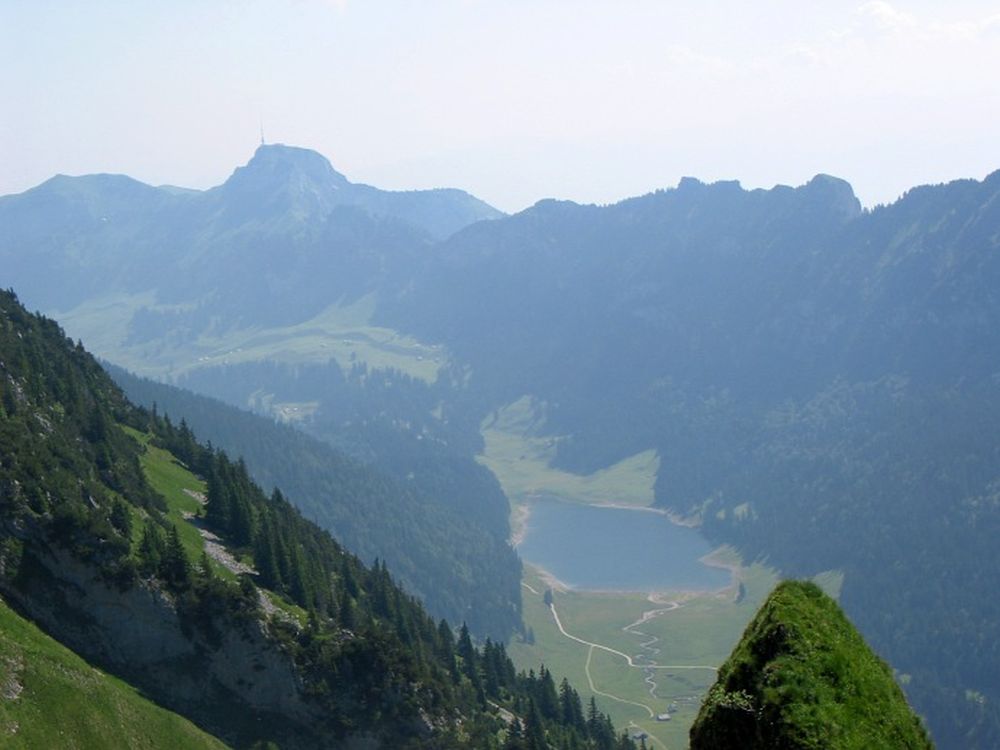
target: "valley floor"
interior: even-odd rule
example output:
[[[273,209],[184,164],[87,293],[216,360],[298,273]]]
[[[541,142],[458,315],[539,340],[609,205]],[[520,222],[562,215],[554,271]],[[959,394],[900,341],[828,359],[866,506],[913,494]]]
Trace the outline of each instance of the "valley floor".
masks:
[[[738,581],[744,583],[744,596],[736,602],[737,584],[715,592],[593,592],[562,588],[543,571],[526,564],[523,586],[525,621],[534,638],[533,643],[517,642],[509,650],[519,668],[530,669],[544,663],[558,681],[564,676],[577,686],[586,702],[593,694],[600,708],[610,714],[617,725],[648,734],[647,745],[673,750],[687,746],[687,734],[705,694],[715,679],[717,666],[727,657],[749,620],[778,580],[774,571],[758,565],[738,569]],[[552,606],[545,604],[545,591],[552,588]],[[656,719],[669,713],[670,720]]]

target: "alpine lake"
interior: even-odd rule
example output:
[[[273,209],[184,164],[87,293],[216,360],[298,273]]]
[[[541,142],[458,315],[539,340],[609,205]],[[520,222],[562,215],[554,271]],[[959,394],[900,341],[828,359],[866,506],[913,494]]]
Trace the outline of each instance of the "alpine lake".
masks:
[[[517,548],[522,559],[546,571],[568,588],[585,590],[618,591],[713,590],[730,585],[731,573],[723,568],[709,566],[702,561],[713,549],[697,529],[677,524],[664,514],[645,508],[587,505],[542,496],[532,502],[523,537]]]

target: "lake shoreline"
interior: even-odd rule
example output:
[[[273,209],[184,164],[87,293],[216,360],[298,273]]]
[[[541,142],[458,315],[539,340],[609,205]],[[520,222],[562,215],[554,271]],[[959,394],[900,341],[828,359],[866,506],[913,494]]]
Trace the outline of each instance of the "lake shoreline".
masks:
[[[556,590],[613,595],[629,594],[658,595],[670,593],[723,595],[734,590],[739,583],[741,564],[728,547],[711,549],[698,531],[699,524],[695,518],[683,518],[665,509],[612,502],[581,503],[546,493],[512,505],[510,542],[525,563],[535,569],[547,586]],[[569,513],[595,509],[640,511],[663,517],[669,526],[657,526],[664,522],[625,521],[625,529],[620,528],[624,516],[602,516],[595,526],[592,513],[589,521],[560,518],[553,527],[552,507],[565,507]],[[570,583],[551,570],[554,563],[550,554],[539,553],[537,546],[542,538],[545,550],[551,552],[548,543],[561,538],[555,545],[572,551],[568,569],[589,583]],[[656,554],[631,560],[622,557],[617,548],[607,550],[606,539],[595,539],[606,531],[624,533],[621,550],[639,547],[664,550],[658,559]],[[593,559],[585,559],[590,551],[602,559],[620,564],[619,575],[594,575]],[[536,549],[523,550],[524,544],[530,533],[536,530],[530,522],[541,504],[547,505],[537,530],[543,537],[531,537]],[[690,549],[691,540],[683,535],[695,531],[702,546],[702,552]],[[666,530],[660,546],[660,537],[649,537],[662,529]],[[671,536],[670,527],[682,534],[681,540]],[[579,541],[574,538],[571,529],[579,529]],[[718,571],[706,576],[705,568]],[[667,580],[657,582],[657,572]],[[719,572],[726,572],[726,580],[722,581]]]
[[[587,588],[567,583],[550,571],[539,564],[524,560],[525,567],[530,567],[537,577],[555,592],[572,593],[613,597],[643,595],[653,604],[668,604],[675,600],[686,599],[696,596],[717,596],[725,594],[736,588],[741,579],[739,573],[741,566],[737,564],[706,562],[706,566],[724,569],[730,573],[731,579],[726,585],[715,588],[685,588],[681,587],[665,588]],[[710,558],[717,550],[704,557]]]
[[[701,523],[699,518],[695,516],[682,516],[673,511],[661,508],[650,506],[631,505],[625,503],[602,502],[598,503],[578,503],[581,505],[586,505],[590,507],[597,507],[648,512],[664,516],[669,519],[671,523],[678,526],[695,529],[700,527]]]

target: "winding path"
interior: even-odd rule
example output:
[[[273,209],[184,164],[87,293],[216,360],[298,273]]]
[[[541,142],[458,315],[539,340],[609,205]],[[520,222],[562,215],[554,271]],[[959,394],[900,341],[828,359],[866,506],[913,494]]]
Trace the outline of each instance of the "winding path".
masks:
[[[632,657],[622,652],[607,646],[586,640],[573,635],[566,631],[561,621],[553,603],[549,607],[558,628],[565,637],[585,645],[608,652],[621,657],[626,660],[629,666],[638,669],[704,670],[717,671],[717,667],[708,665],[675,665],[641,664],[635,663]]]
[[[564,637],[588,647],[587,656],[584,669],[589,688],[594,694],[616,702],[637,707],[646,711],[651,720],[658,716],[653,707],[644,703],[630,700],[601,690],[596,686],[591,671],[592,656],[595,650],[601,650],[624,659],[629,667],[644,670],[651,697],[659,699],[655,692],[658,686],[653,678],[654,670],[662,669],[679,670],[708,670],[717,673],[717,667],[706,665],[669,665],[637,663],[631,656],[611,647],[584,639],[567,631],[560,618],[554,603],[550,603],[549,608],[557,628]],[[660,615],[680,608],[682,604],[678,601],[660,602],[651,597],[652,603],[662,603],[667,606],[645,611],[637,621],[623,627],[623,631],[642,637],[650,635],[637,629],[640,625]],[[660,649],[653,646],[660,639],[653,636],[638,646],[650,652],[650,660],[660,653]],[[668,750],[667,746],[658,738],[647,732],[647,739],[664,750]],[[543,593],[522,580],[522,586],[538,597]],[[642,729],[638,725],[630,721],[629,728]]]
[[[646,704],[625,699],[603,691],[597,688],[594,682],[590,671],[591,661],[595,645],[593,644],[589,646],[587,658],[585,665],[585,672],[591,691],[597,695],[608,698],[617,702],[642,708],[648,712],[650,718],[654,718],[656,714],[652,708]]]
[[[655,693],[658,684],[653,680],[653,670],[660,669],[680,670],[680,669],[717,671],[717,667],[705,665],[677,665],[637,664],[632,657],[616,649],[578,637],[568,632],[563,625],[553,602],[548,607],[562,636],[589,647],[585,664],[585,674],[591,691],[595,694],[623,704],[635,706],[644,709],[651,720],[657,715],[653,708],[647,704],[622,698],[598,689],[594,682],[591,672],[591,663],[594,650],[599,649],[625,659],[629,667],[645,670],[645,682],[650,685],[649,692],[653,698],[658,698]],[[678,609],[682,606],[678,601],[670,601],[668,606],[644,612],[638,620],[622,628],[624,631],[641,636],[649,635],[634,628],[661,614]],[[659,653],[659,649],[651,646],[660,639],[654,637],[639,645],[655,655]],[[667,746],[658,738],[647,732],[646,737],[664,750],[668,750]],[[534,593],[539,594],[534,588],[525,583],[526,587]],[[636,723],[630,722],[630,728],[640,728]]]

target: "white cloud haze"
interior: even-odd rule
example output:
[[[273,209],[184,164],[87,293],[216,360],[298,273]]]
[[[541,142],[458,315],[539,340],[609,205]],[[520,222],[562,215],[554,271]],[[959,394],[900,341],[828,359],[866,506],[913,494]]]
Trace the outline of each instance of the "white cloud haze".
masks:
[[[262,117],[268,139],[316,148],[352,179],[397,188],[451,185],[465,188],[509,211],[549,196],[602,203],[673,184],[686,173],[706,180],[740,178],[748,187],[803,182],[820,170],[844,176],[867,204],[890,201],[912,184],[985,174],[1000,167],[1000,147],[994,133],[1000,107],[1000,6],[981,2],[831,2],[812,7],[788,0],[702,4],[640,0],[517,0],[489,3],[470,0],[350,2],[343,0],[186,0],[160,5],[109,1],[67,5],[11,0],[0,6],[0,90],[4,91],[0,129],[0,194],[23,190],[58,172],[118,171],[151,182],[206,187],[220,182],[252,153]]]

